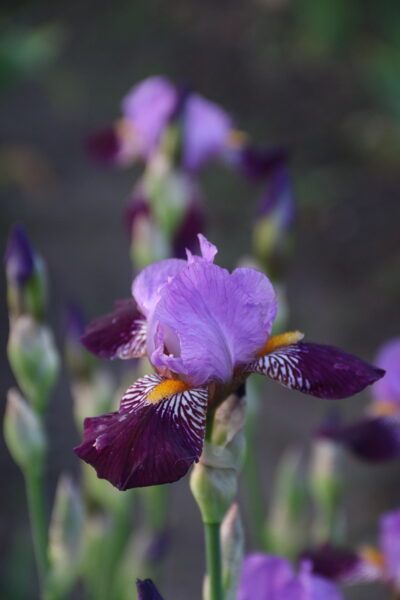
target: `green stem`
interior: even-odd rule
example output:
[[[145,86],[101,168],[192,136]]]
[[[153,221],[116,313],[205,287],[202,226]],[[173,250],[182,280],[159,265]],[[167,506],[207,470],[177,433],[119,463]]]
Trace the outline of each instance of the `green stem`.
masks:
[[[220,523],[204,523],[205,533],[206,552],[207,566],[207,571],[209,578],[209,600],[223,600],[222,571],[221,551],[220,540]]]
[[[41,473],[31,473],[27,472],[25,475],[26,488],[32,535],[35,556],[41,588],[44,594],[48,569],[47,541],[47,528],[45,512],[43,479]]]

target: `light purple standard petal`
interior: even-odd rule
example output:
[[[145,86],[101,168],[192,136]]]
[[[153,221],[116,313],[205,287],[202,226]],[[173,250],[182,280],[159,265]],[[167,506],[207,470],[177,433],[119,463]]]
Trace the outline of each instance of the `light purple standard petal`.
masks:
[[[317,435],[331,439],[341,444],[350,452],[360,459],[364,461],[375,463],[398,459],[400,458],[400,415],[366,418],[350,425],[340,426],[330,426],[322,427],[317,433]]]
[[[183,150],[183,167],[190,171],[194,171],[200,168],[208,161],[216,158],[224,152],[232,125],[230,117],[221,107],[197,94],[191,94],[186,103],[184,111]]]
[[[321,577],[312,575],[311,570],[311,564],[307,561],[303,561],[300,567],[299,575],[293,578],[289,583],[285,585],[278,600],[343,600],[343,597],[338,588],[331,582]]]
[[[133,300],[129,299],[117,302],[114,311],[93,321],[87,326],[86,331],[81,340],[86,349],[101,358],[109,359],[118,358],[125,359],[136,358],[144,355],[146,350],[147,327],[145,318],[138,310],[136,304]]]
[[[136,582],[136,587],[138,595],[138,600],[163,600],[163,598],[158,591],[154,583],[150,579],[142,580],[138,579]]]
[[[396,510],[383,516],[380,521],[380,548],[384,555],[385,563],[385,576],[390,583],[398,590],[400,590],[400,510]]]
[[[149,320],[149,336],[148,351],[152,361],[157,367],[164,367],[185,375],[192,385],[200,385],[213,381],[225,382],[230,380],[236,367],[249,361],[265,343],[268,338],[276,315],[277,303],[273,287],[267,277],[254,269],[238,269],[231,273],[204,260],[191,263],[162,288],[159,300]]]
[[[153,153],[159,142],[163,132],[175,110],[178,97],[177,91],[175,87],[167,78],[160,76],[155,76],[146,79],[132,88],[122,101],[122,110],[125,117],[131,121],[137,134],[139,147],[143,156],[147,157]]]
[[[96,469],[98,477],[106,479],[120,490],[174,482],[184,476],[190,467],[201,455],[205,430],[205,422],[208,395],[205,387],[194,389],[179,388],[179,382],[168,381],[157,375],[147,375],[134,383],[125,393],[118,412],[87,419],[84,423],[84,439],[80,446],[74,449],[78,456]]]
[[[386,402],[395,404],[400,409],[400,338],[394,338],[383,345],[376,358],[376,364],[387,372],[385,376],[373,386],[372,391],[375,400],[379,402]]]
[[[237,600],[282,600],[281,592],[285,585],[289,583],[293,576],[293,568],[287,560],[278,557],[265,555],[260,553],[255,553],[247,556],[244,560],[240,580]]]
[[[132,286],[132,294],[142,312],[147,316],[151,311],[158,300],[159,291],[170,279],[174,277],[187,266],[187,261],[180,259],[166,259],[145,267],[133,281]]]
[[[337,348],[320,344],[299,342],[295,344],[281,347],[272,352],[261,357],[255,362],[248,366],[249,371],[263,374],[289,388],[322,398],[337,399],[344,398],[357,393],[383,376],[384,371],[369,364],[360,359]]]

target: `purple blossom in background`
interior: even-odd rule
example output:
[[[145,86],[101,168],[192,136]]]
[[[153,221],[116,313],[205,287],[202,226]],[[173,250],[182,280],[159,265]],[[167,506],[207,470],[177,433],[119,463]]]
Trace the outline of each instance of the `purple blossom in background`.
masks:
[[[345,584],[379,580],[386,584],[396,593],[400,593],[400,509],[382,515],[380,522],[379,543],[379,549],[367,547],[362,549],[358,552],[353,552],[346,549],[325,546],[304,552],[303,557],[311,562],[313,572],[326,577],[334,581]]]
[[[9,236],[4,259],[6,270],[7,280],[13,285],[17,287],[22,287],[32,275],[34,267],[34,253],[26,232],[23,226],[17,224],[13,226]]]
[[[319,428],[318,435],[327,437],[341,444],[350,452],[362,460],[372,462],[378,462],[400,459],[400,338],[395,338],[385,343],[377,354],[376,364],[386,371],[385,375],[372,386],[373,402],[370,408],[371,415],[349,425],[339,425]]]
[[[138,600],[163,600],[163,598],[157,589],[155,585],[150,579],[142,580],[138,579],[136,583],[136,587],[138,595]]]
[[[240,386],[252,372],[260,373],[290,388],[322,398],[342,398],[356,393],[382,376],[383,372],[355,357],[333,347],[301,342],[303,335],[295,331],[269,338],[277,310],[277,300],[272,284],[264,274],[251,268],[239,268],[231,273],[212,263],[218,249],[199,234],[202,257],[188,252],[187,260],[170,259],[149,265],[134,279],[132,286],[133,299],[119,302],[114,312],[93,322],[82,340],[87,349],[101,357],[133,358],[146,354],[158,374],[143,377],[134,383],[123,396],[118,412],[84,420],[84,440],[74,451],[95,468],[99,477],[107,479],[120,489],[172,482],[182,477],[201,454],[205,432],[207,406],[219,403]]]
[[[300,572],[296,574],[292,566],[287,560],[274,556],[270,556],[258,553],[254,553],[246,557],[243,564],[237,600],[342,600],[342,596],[338,588],[332,583],[322,577],[313,575],[309,563],[305,561],[300,565]]]

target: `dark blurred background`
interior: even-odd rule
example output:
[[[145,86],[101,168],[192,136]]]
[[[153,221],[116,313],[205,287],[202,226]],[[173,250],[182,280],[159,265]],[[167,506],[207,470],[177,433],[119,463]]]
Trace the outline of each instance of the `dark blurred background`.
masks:
[[[69,298],[80,302],[90,318],[109,310],[114,299],[128,296],[132,271],[128,256],[128,240],[122,226],[122,211],[138,173],[98,167],[86,157],[83,142],[87,134],[118,117],[120,97],[136,82],[152,74],[166,74],[177,81],[185,81],[202,94],[223,105],[257,142],[288,147],[300,210],[296,233],[296,252],[287,278],[292,325],[306,332],[308,339],[338,345],[370,361],[385,338],[400,334],[400,8],[397,0],[247,0],[216,0],[76,1],[61,3],[38,1],[1,3],[0,84],[1,101],[0,174],[1,207],[0,230],[2,253],[10,224],[23,221],[34,244],[47,260],[51,279],[50,320],[61,342],[62,307]],[[249,252],[257,192],[226,170],[214,168],[202,176],[211,240],[219,246],[219,263],[233,267],[240,256]],[[22,477],[1,442],[1,508],[2,598],[35,598],[29,583],[33,569]],[[173,535],[163,591],[167,599],[199,598],[203,569],[202,533],[197,511],[185,480],[172,487],[171,512]],[[286,444],[304,440],[326,411],[326,403],[271,385],[264,403],[259,443],[266,491],[278,456]],[[350,541],[372,541],[380,512],[400,505],[400,474],[398,465],[371,468],[347,459]],[[71,402],[64,374],[53,397],[49,418],[51,443],[49,499],[60,469],[78,472],[78,462],[70,449],[78,440],[71,414]],[[13,381],[4,353],[8,329],[3,279],[0,299],[2,400]],[[368,392],[344,403],[346,416],[360,414],[368,400]],[[348,598],[378,598],[380,590],[349,591]]]

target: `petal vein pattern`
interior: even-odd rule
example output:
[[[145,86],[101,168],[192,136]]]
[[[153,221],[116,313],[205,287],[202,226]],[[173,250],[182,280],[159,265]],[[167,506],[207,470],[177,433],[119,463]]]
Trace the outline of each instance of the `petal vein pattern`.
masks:
[[[354,356],[334,347],[320,344],[299,342],[299,343],[281,347],[272,352],[261,357],[246,368],[250,372],[261,373],[289,388],[322,398],[337,399],[348,397],[360,391],[381,377],[384,372]]]
[[[80,457],[95,468],[99,477],[107,479],[120,490],[132,488],[173,482],[185,475],[192,463],[198,460],[202,450],[204,436],[208,393],[205,387],[182,390],[182,382],[170,380],[169,394],[158,400],[156,391],[158,386],[164,385],[167,380],[157,375],[148,375],[135,382],[126,392],[122,399],[119,411],[98,417],[86,419],[84,426],[84,441],[75,450]],[[156,401],[150,399],[152,394]]]

